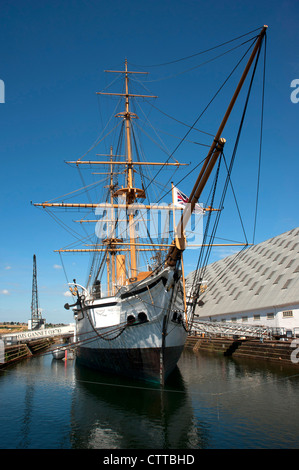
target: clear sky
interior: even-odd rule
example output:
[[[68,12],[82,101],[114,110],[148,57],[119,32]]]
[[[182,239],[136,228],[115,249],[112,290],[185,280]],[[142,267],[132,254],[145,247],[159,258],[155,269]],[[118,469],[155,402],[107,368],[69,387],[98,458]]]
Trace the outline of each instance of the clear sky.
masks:
[[[48,0],[9,1],[2,0],[0,8],[1,61],[0,78],[5,83],[5,103],[0,103],[1,137],[1,180],[0,321],[27,321],[30,316],[33,253],[37,255],[39,297],[47,322],[71,322],[73,316],[63,308],[67,286],[59,255],[52,251],[74,241],[69,235],[42,211],[30,205],[30,201],[41,202],[71,191],[82,185],[77,173],[65,164],[64,160],[75,160],[88,150],[100,133],[102,116],[96,91],[103,89],[109,81],[103,70],[122,67],[126,57],[134,69],[148,70],[152,75],[145,84],[150,93],[160,96],[156,105],[185,122],[192,123],[210,96],[205,85],[220,76],[222,69],[214,68],[212,77],[207,77],[205,69],[200,69],[173,80],[157,80],[168,74],[174,74],[200,62],[180,63],[177,68],[146,67],[188,56],[236,37],[267,24],[267,63],[263,146],[258,215],[255,242],[260,242],[299,226],[298,195],[298,127],[299,105],[291,101],[291,81],[299,78],[298,26],[299,5],[297,0],[242,0],[215,0],[211,2],[200,0],[114,0],[110,1]],[[254,193],[242,197],[242,185],[238,171],[248,172],[248,180],[252,168],[242,164],[236,171],[236,189],[240,196],[249,243],[253,233]],[[82,281],[84,259],[70,255],[67,264],[69,280],[76,276]],[[259,133],[260,94],[251,106],[251,131],[255,138]],[[244,158],[257,164],[256,150],[250,140],[242,142]],[[187,161],[204,157],[198,147],[187,156],[180,152],[176,158]],[[232,218],[230,235],[234,240],[234,222]],[[170,120],[166,131],[175,132]],[[219,252],[219,256],[229,255],[230,250]],[[188,192],[187,182],[181,189]],[[208,131],[213,121],[207,120]],[[193,267],[189,258],[188,267]],[[175,141],[168,145],[175,147]]]

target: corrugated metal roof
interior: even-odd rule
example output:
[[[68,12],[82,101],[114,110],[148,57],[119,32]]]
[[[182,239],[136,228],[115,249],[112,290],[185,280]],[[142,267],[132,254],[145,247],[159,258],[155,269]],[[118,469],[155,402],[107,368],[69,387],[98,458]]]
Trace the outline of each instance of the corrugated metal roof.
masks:
[[[244,251],[236,255],[232,255],[207,266],[205,274],[207,289],[200,297],[201,305],[196,307],[196,313],[200,316],[210,316],[247,311],[294,303],[299,303],[299,227],[244,250]],[[195,271],[187,275],[187,286],[191,284],[195,276]]]

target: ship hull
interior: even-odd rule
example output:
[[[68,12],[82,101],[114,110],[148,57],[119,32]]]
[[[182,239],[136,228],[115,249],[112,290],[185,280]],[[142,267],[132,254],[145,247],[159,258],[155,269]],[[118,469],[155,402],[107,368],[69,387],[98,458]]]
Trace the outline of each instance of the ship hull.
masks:
[[[178,278],[174,280],[173,271],[166,270],[158,276],[152,277],[134,287],[124,291],[116,297],[97,300],[85,304],[82,309],[77,312],[77,335],[78,339],[77,356],[78,363],[100,371],[163,384],[176,365],[182,352],[187,336],[186,326],[183,321],[183,317],[177,312],[182,312],[182,306],[181,287]]]
[[[174,369],[181,355],[184,346],[166,348],[164,350],[157,348],[113,349],[100,349],[80,347],[77,353],[77,360],[79,364],[102,372],[129,378],[157,383],[163,383]]]

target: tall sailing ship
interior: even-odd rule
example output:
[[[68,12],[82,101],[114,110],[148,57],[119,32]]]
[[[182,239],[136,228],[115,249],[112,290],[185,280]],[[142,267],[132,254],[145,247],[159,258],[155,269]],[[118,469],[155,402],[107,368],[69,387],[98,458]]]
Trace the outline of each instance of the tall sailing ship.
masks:
[[[77,361],[85,366],[134,378],[153,381],[163,384],[178,362],[192,324],[196,296],[186,293],[183,257],[186,246],[186,226],[198,206],[198,202],[226,141],[222,137],[223,130],[250,68],[260,49],[266,30],[265,26],[257,38],[249,60],[190,194],[187,198],[174,229],[173,240],[169,243],[162,237],[157,243],[148,231],[146,223],[148,215],[156,207],[152,204],[146,204],[147,188],[136,185],[136,168],[140,169],[143,165],[180,166],[179,162],[141,162],[133,153],[133,125],[137,115],[131,111],[131,100],[146,96],[130,93],[128,80],[137,72],[129,71],[126,60],[124,70],[116,72],[124,77],[124,93],[100,93],[124,98],[124,110],[116,116],[121,119],[125,140],[125,155],[114,154],[112,147],[105,160],[78,160],[72,163],[78,165],[106,165],[109,169],[108,197],[104,203],[83,203],[47,202],[34,204],[41,207],[84,208],[96,211],[97,242],[94,247],[58,251],[94,253],[101,256],[97,271],[92,283],[85,286],[80,285],[74,280],[70,289],[76,300],[72,305],[66,304],[65,308],[73,308],[76,326]],[[154,252],[151,266],[140,267],[140,257],[143,252]],[[115,176],[117,169],[124,178],[124,185],[115,184]],[[172,213],[172,206],[161,208]],[[145,220],[145,229],[141,230],[139,225]],[[106,283],[102,277],[103,273],[106,277]]]

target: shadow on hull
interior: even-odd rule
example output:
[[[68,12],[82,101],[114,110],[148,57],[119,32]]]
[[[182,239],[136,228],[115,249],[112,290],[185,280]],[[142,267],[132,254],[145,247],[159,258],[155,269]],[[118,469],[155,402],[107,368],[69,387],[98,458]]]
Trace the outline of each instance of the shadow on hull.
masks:
[[[77,360],[78,364],[102,372],[124,377],[156,383],[164,383],[171,373],[175,368],[183,350],[183,346],[178,347],[169,347],[164,349],[163,354],[161,352],[161,348],[146,348],[124,349],[98,349],[79,347],[77,353]]]

